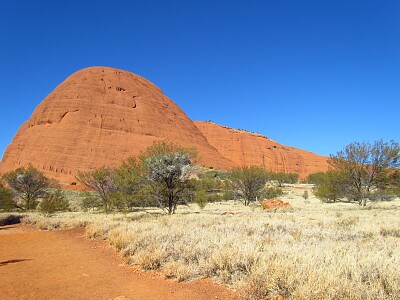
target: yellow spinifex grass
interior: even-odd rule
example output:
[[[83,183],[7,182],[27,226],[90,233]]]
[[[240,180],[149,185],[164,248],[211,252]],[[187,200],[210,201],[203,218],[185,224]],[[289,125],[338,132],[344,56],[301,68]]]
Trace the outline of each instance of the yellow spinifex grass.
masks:
[[[285,188],[286,195],[281,199],[290,203],[293,208],[264,211],[257,206],[244,207],[241,203],[229,202],[209,204],[202,211],[196,206],[178,207],[177,214],[170,216],[162,214],[156,209],[126,214],[72,213],[63,213],[51,218],[46,218],[32,213],[24,222],[36,223],[41,228],[66,228],[85,225],[88,237],[106,239],[124,254],[130,263],[139,265],[146,269],[161,269],[166,277],[187,280],[207,276],[238,290],[244,299],[259,299],[280,294],[289,299],[400,299],[400,199],[389,202],[373,203],[364,208],[348,203],[324,204],[313,196],[309,185],[293,185]],[[306,188],[311,196],[305,201],[302,196]]]

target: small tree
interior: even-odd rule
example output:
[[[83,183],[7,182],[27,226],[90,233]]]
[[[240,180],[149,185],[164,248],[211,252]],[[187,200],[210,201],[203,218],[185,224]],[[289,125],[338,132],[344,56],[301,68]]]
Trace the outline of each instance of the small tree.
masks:
[[[114,206],[115,194],[117,190],[114,180],[113,173],[113,169],[106,167],[102,167],[93,171],[85,172],[78,172],[78,176],[77,174],[76,179],[87,187],[95,191],[98,195],[104,209],[106,213],[110,212]]]
[[[198,205],[200,209],[204,209],[208,202],[208,196],[206,191],[202,189],[201,190],[197,190],[194,197],[194,202]]]
[[[160,207],[169,214],[174,214],[176,210],[179,201],[187,195],[188,189],[191,189],[191,185],[189,181],[191,166],[191,160],[187,149],[181,148],[170,143],[163,142],[159,142],[148,148],[146,152],[142,157],[146,171],[148,183],[151,188],[151,194],[158,202]]]
[[[144,186],[143,173],[144,171],[142,162],[138,159],[134,157],[130,157],[125,161],[115,170],[114,175],[114,180],[116,187],[118,195],[119,201],[117,202],[122,202],[127,208],[131,209],[136,206],[138,206],[145,203],[146,188]]]
[[[234,191],[239,197],[243,199],[244,206],[248,206],[252,201],[256,201],[262,194],[267,180],[267,175],[266,171],[262,168],[257,166],[249,166],[251,167],[243,166],[245,167],[240,167],[233,170],[231,179]]]
[[[49,179],[42,174],[42,173],[32,166],[27,167],[29,168],[18,168],[17,170],[7,173],[3,177],[7,183],[15,192],[20,199],[24,202],[24,206],[25,210],[29,210],[36,207],[37,203],[37,199],[46,195],[47,190],[51,185]]]
[[[389,185],[388,176],[391,170],[398,168],[400,164],[400,144],[394,141],[386,142],[379,140],[372,144],[368,142],[355,142],[348,145],[341,151],[335,155],[331,155],[330,164],[337,170],[343,174],[347,181],[346,190],[346,196],[351,199],[358,201],[360,205],[366,206],[366,200],[370,197],[370,193],[374,190],[379,189],[383,189]]]
[[[69,208],[69,203],[67,199],[66,198],[64,191],[60,190],[61,189],[56,189],[56,190],[47,194],[40,203],[39,207],[39,211],[45,214],[50,215],[56,213],[54,212],[63,211],[67,211]]]

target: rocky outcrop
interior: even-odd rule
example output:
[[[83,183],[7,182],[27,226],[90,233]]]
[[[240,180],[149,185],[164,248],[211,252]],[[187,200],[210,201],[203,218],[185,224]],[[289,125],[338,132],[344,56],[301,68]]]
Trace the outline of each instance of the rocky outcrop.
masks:
[[[161,90],[149,81],[137,75],[125,71],[103,67],[91,67],[76,72],[63,82],[39,104],[28,121],[24,123],[6,150],[0,165],[1,173],[31,164],[49,176],[65,182],[74,182],[77,171],[90,170],[104,165],[115,166],[128,157],[138,155],[155,141],[166,139],[186,147],[198,148],[200,164],[217,168],[228,169],[235,165],[223,156],[210,145],[200,131],[177,105],[163,94]]]
[[[207,139],[210,144],[222,155],[232,161],[237,165],[242,166],[258,165],[275,172],[292,172],[300,174],[300,178],[305,178],[308,174],[316,172],[328,170],[327,158],[313,153],[292,147],[280,144],[262,135],[253,133],[243,130],[237,130],[210,122],[206,122],[194,121],[194,123]]]
[[[228,170],[236,166],[249,165],[259,165],[273,171],[296,172],[304,176],[310,173],[327,169],[326,158],[298,149],[281,145],[263,136],[204,122],[192,122],[181,109],[156,86],[144,78],[126,71],[104,67],[91,67],[76,72],[64,81],[39,104],[28,121],[23,124],[6,150],[0,165],[0,174],[31,164],[50,177],[66,183],[76,182],[75,176],[77,172],[91,170],[104,165],[113,167],[119,165],[121,161],[131,156],[137,156],[156,141],[168,140],[182,146],[196,148],[199,154],[198,164],[219,169]]]

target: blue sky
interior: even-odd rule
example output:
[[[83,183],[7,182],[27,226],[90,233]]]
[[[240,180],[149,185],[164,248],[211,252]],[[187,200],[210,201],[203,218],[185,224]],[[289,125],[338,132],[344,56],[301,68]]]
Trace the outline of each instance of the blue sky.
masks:
[[[1,0],[0,7],[0,157],[23,122],[27,120],[37,105],[59,84],[72,73],[82,68],[97,65],[120,68],[141,75],[156,84],[194,120],[211,120],[216,123],[260,133],[282,143],[325,155],[335,153],[349,143],[355,141],[384,139],[400,141],[400,1],[330,1],[326,0],[224,1],[151,1],[39,1]]]

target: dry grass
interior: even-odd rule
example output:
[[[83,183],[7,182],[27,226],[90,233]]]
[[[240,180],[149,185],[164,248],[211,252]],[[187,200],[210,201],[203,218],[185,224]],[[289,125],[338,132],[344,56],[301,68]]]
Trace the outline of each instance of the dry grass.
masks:
[[[201,211],[197,206],[179,207],[176,215],[170,216],[159,214],[157,210],[124,214],[63,213],[51,218],[45,218],[33,213],[25,221],[46,229],[67,228],[86,225],[87,235],[92,238],[106,239],[123,253],[131,264],[138,264],[144,269],[161,269],[167,278],[175,278],[180,281],[207,276],[237,289],[245,299],[262,299],[268,296],[282,295],[289,299],[398,299],[400,292],[400,273],[398,269],[400,262],[400,200],[374,204],[368,209],[363,209],[354,204],[341,203],[331,204],[322,203],[311,195],[306,203],[301,196],[307,185],[289,187],[283,200],[290,203],[292,210],[264,211],[257,207],[245,207],[241,204],[232,202],[211,204]],[[223,212],[235,212],[224,216]]]

